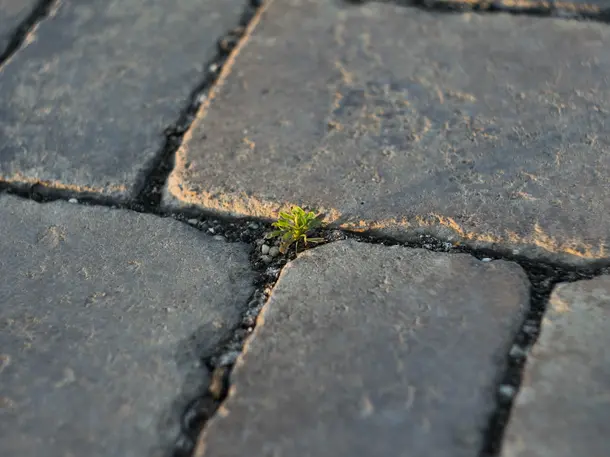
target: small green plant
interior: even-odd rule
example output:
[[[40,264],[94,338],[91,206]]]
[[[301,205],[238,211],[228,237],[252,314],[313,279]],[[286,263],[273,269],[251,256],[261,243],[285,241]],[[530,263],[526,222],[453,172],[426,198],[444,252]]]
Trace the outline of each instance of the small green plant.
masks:
[[[271,225],[277,229],[268,235],[269,238],[277,237],[281,237],[280,252],[285,253],[292,244],[296,243],[295,249],[298,251],[298,245],[301,240],[305,246],[308,243],[318,243],[325,240],[322,238],[308,238],[308,233],[314,229],[321,226],[321,221],[322,215],[316,215],[311,211],[307,212],[300,207],[294,205],[290,212],[280,212],[279,219]]]

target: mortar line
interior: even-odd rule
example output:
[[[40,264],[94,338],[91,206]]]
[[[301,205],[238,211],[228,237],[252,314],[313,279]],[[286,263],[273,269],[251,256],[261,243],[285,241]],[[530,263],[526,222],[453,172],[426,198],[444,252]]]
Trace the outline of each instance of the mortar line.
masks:
[[[41,22],[48,18],[59,6],[61,0],[41,0],[25,19],[18,25],[16,29],[4,50],[0,50],[0,69],[21,49],[23,44],[27,41],[28,36],[32,34]]]

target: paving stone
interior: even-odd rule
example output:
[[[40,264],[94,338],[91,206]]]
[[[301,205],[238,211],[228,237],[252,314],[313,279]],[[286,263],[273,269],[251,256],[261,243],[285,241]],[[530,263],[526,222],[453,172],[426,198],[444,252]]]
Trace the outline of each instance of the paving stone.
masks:
[[[272,3],[230,72],[228,66],[219,91],[178,154],[177,165],[168,182],[164,204],[171,207],[194,205],[222,213],[275,217],[279,205],[298,203],[326,210],[329,219],[357,229],[368,228],[405,239],[423,230],[481,247],[499,246],[521,250],[524,255],[577,262],[607,255],[610,187],[605,185],[610,169],[608,118],[610,111],[610,52],[610,29],[602,24],[507,15],[441,14],[386,4],[347,5],[339,2],[294,0]]]
[[[86,0],[77,2],[61,2],[55,15],[41,23],[28,46],[23,49],[0,70],[0,179],[18,183],[35,183],[43,180],[53,187],[84,192],[98,192],[118,198],[132,197],[141,186],[141,178],[165,144],[164,129],[179,120],[180,112],[188,106],[190,93],[204,78],[206,63],[216,55],[216,40],[237,24],[244,7],[244,0],[215,1],[210,0]]]
[[[580,455],[594,457],[608,456],[608,436],[610,432],[610,345],[610,276],[603,276],[592,280],[558,285],[551,296],[549,309],[544,319],[540,337],[528,358],[521,389],[516,398],[511,420],[507,429],[502,457],[571,457]]]
[[[0,55],[2,55],[14,33],[16,32],[19,26],[28,16],[34,9],[38,2],[37,0],[0,0]]]
[[[181,411],[209,376],[205,368],[195,363],[231,332],[252,290],[247,246],[216,241],[181,222],[124,211],[62,203],[38,204],[0,195],[0,393],[0,455],[26,457],[66,457],[71,456],[114,457],[164,456],[176,437]]]
[[[195,453],[197,457],[224,457],[244,455],[309,457],[378,456],[415,457],[463,457],[476,455],[494,403],[494,388],[514,336],[528,303],[528,281],[518,265],[502,261],[485,263],[467,255],[453,255],[345,241],[327,245],[305,253],[286,266],[234,371],[230,395],[217,416],[208,424]]]

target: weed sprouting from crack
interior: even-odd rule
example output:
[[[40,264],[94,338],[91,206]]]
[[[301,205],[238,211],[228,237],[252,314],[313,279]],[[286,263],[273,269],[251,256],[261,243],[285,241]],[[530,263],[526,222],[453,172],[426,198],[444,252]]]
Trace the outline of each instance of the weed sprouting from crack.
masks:
[[[268,239],[278,237],[281,239],[279,252],[284,254],[293,243],[295,245],[295,249],[298,253],[298,246],[301,241],[306,248],[309,243],[316,244],[324,241],[324,238],[307,236],[315,229],[321,227],[322,223],[321,220],[323,215],[317,215],[312,211],[306,211],[298,206],[293,206],[290,212],[281,212],[277,221],[272,224],[275,230],[268,235]]]

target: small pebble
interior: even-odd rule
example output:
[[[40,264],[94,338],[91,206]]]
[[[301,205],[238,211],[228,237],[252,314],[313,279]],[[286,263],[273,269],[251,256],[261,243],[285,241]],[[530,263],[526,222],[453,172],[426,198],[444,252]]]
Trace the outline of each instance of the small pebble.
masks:
[[[196,219],[188,219],[187,221],[190,225],[195,226],[199,225],[198,224],[198,220]]]
[[[270,253],[270,246],[266,245],[268,244],[263,244],[261,247],[261,253],[264,255],[266,255]]]
[[[219,241],[225,241],[225,237],[221,235],[216,235],[212,238]]]
[[[256,321],[256,317],[252,315],[248,315],[243,319],[242,323],[249,328],[250,328],[254,325]]]
[[[78,200],[75,198],[71,198],[67,201],[70,203],[74,204],[78,203]]]
[[[492,259],[487,257],[483,258],[480,260],[483,262],[491,262]]]
[[[275,257],[279,255],[280,253],[280,251],[278,247],[274,246],[270,248],[268,252],[271,257]]]
[[[508,385],[501,385],[499,389],[499,393],[503,396],[508,398],[512,398],[515,394],[516,393],[516,389],[512,386]]]
[[[510,356],[513,357],[518,357],[520,358],[525,356],[526,355],[526,351],[517,345],[513,345],[509,353]]]
[[[214,234],[215,232],[214,228],[209,228],[208,231],[209,233]]]
[[[222,355],[219,360],[219,365],[222,366],[226,366],[231,365],[236,361],[240,354],[238,351],[231,351]]]
[[[279,268],[269,268],[267,271],[267,275],[271,277],[276,278],[279,276],[280,270]]]
[[[528,323],[523,326],[523,331],[528,334],[531,335],[536,334],[538,331],[537,325]]]
[[[249,228],[253,230],[255,230],[259,228],[259,225],[253,222],[249,224],[248,227]]]
[[[263,255],[262,257],[261,255],[261,259],[264,263],[268,264],[272,262],[273,258],[271,256],[267,255]]]

